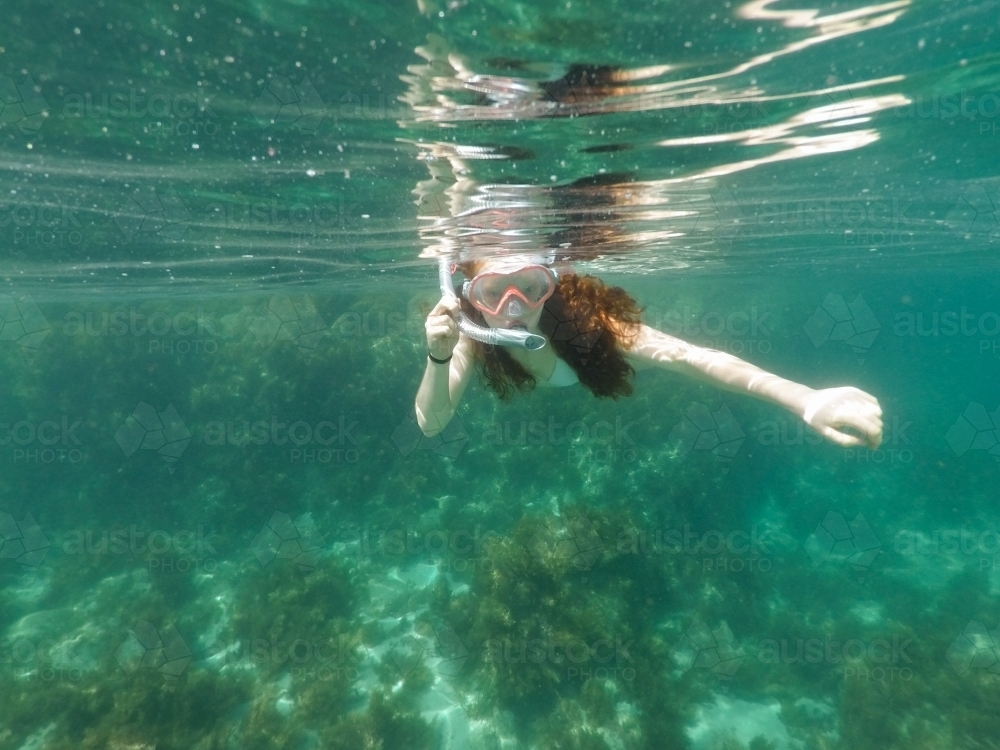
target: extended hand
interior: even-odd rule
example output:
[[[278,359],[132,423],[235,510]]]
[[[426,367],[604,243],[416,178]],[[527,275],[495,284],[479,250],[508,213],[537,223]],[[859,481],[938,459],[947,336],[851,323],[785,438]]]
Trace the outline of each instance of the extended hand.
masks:
[[[865,445],[875,450],[882,441],[882,411],[876,398],[854,387],[839,387],[815,391],[807,396],[801,413],[804,421],[826,439],[845,447]],[[845,427],[857,432],[861,436],[839,429]]]

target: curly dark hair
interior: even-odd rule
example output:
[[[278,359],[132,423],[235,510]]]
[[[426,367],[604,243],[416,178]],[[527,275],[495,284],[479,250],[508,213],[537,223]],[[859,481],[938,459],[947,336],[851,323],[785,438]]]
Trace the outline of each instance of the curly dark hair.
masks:
[[[632,395],[630,378],[635,372],[617,347],[617,343],[630,343],[638,333],[642,308],[623,288],[607,285],[595,276],[569,274],[560,276],[555,290],[544,306],[539,325],[540,329],[551,342],[558,357],[562,359],[575,371],[580,382],[596,396],[614,398]],[[474,352],[481,379],[505,402],[516,392],[529,392],[537,385],[536,379],[501,346],[488,345],[473,341]],[[481,313],[466,300],[460,297],[463,311],[469,319],[481,325],[487,325]],[[476,274],[478,264],[461,264],[462,271],[470,278]]]

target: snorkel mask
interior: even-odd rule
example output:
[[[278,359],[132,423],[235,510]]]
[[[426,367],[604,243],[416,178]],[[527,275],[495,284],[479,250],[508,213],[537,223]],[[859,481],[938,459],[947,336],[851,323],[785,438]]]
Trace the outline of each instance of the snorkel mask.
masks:
[[[518,266],[508,272],[501,270],[481,273],[463,285],[463,294],[470,303],[482,312],[492,316],[513,319],[521,318],[541,308],[555,290],[557,276],[553,270],[544,265],[532,263]]]
[[[463,284],[463,295],[480,311],[500,317],[517,318],[541,307],[554,291],[556,278],[555,272],[541,264],[521,262],[510,273],[492,272],[481,274]],[[545,337],[522,330],[485,327],[473,323],[460,311],[457,322],[459,330],[469,338],[488,344],[523,348],[529,350],[537,350],[545,345]],[[439,279],[442,295],[449,297],[456,297],[452,283],[453,266],[445,257],[439,262]]]

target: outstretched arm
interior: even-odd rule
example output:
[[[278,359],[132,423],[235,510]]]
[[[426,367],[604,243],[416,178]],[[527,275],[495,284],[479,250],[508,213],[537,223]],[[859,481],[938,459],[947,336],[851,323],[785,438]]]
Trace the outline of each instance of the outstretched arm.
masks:
[[[779,405],[794,413],[825,438],[842,446],[867,445],[873,449],[878,447],[882,438],[881,408],[874,397],[856,388],[846,387],[816,390],[781,378],[727,353],[695,346],[642,324],[632,343],[623,347],[626,357],[639,366],[649,363],[695,377],[731,391],[748,394]],[[859,434],[843,430],[847,428]]]

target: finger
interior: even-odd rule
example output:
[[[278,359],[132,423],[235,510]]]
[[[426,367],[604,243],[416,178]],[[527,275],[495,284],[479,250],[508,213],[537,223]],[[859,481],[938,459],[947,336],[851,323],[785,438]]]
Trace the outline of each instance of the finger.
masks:
[[[879,404],[876,400],[870,398],[866,398],[858,402],[859,407],[872,411],[872,412],[881,414],[881,408]]]
[[[883,439],[883,433],[881,423],[877,429],[869,433],[868,446],[873,450],[877,450]]]
[[[864,397],[866,402],[871,405],[876,413],[880,416],[882,413],[882,409],[880,404],[877,399],[873,396],[864,392],[861,392]]]
[[[844,410],[851,409],[862,414],[876,416],[880,416],[882,412],[880,407],[877,402],[864,398],[857,398],[843,404]]]
[[[857,397],[859,401],[863,401],[866,405],[870,405],[876,408],[881,414],[881,408],[877,399],[872,395],[860,389],[852,387],[849,387],[849,391]]]
[[[849,409],[844,409],[841,414],[837,415],[842,421],[856,421],[868,424],[881,424],[881,412],[877,409],[869,404],[858,404]]]
[[[449,316],[457,312],[460,308],[460,304],[457,298],[443,297],[434,307],[430,312],[429,316],[435,315],[440,316]]]
[[[437,316],[437,320],[441,322],[442,324],[447,323],[454,323],[456,319],[457,315],[445,309],[441,314]]]
[[[427,330],[427,336],[429,340],[446,340],[454,338],[453,332],[443,326],[441,327],[435,327]]]
[[[874,418],[862,418],[858,419],[850,426],[855,426],[867,434],[877,434],[882,432],[882,421],[876,417]]]
[[[831,425],[840,428],[846,428],[860,434],[860,439],[865,443],[870,445],[875,441],[881,442],[882,426],[881,420],[874,418],[865,419],[863,418],[856,417],[852,418],[845,418],[837,420],[831,422]]]
[[[852,386],[846,388],[853,393],[859,396],[863,397],[867,400],[874,401],[874,397],[870,394],[863,390]]]
[[[853,447],[862,444],[864,441],[859,437],[839,432],[831,427],[825,426],[820,431],[825,438],[843,447]]]
[[[444,343],[454,343],[457,337],[450,331],[436,331],[426,338],[429,341]]]
[[[876,449],[882,440],[882,424],[880,420],[872,420],[868,421],[859,421],[847,426],[861,433],[864,442],[869,448]]]
[[[435,309],[438,314],[445,315],[452,315],[458,312],[460,308],[460,301],[456,298],[442,298]]]
[[[427,323],[431,325],[455,327],[456,325],[455,319],[446,314],[432,317],[428,319]]]

